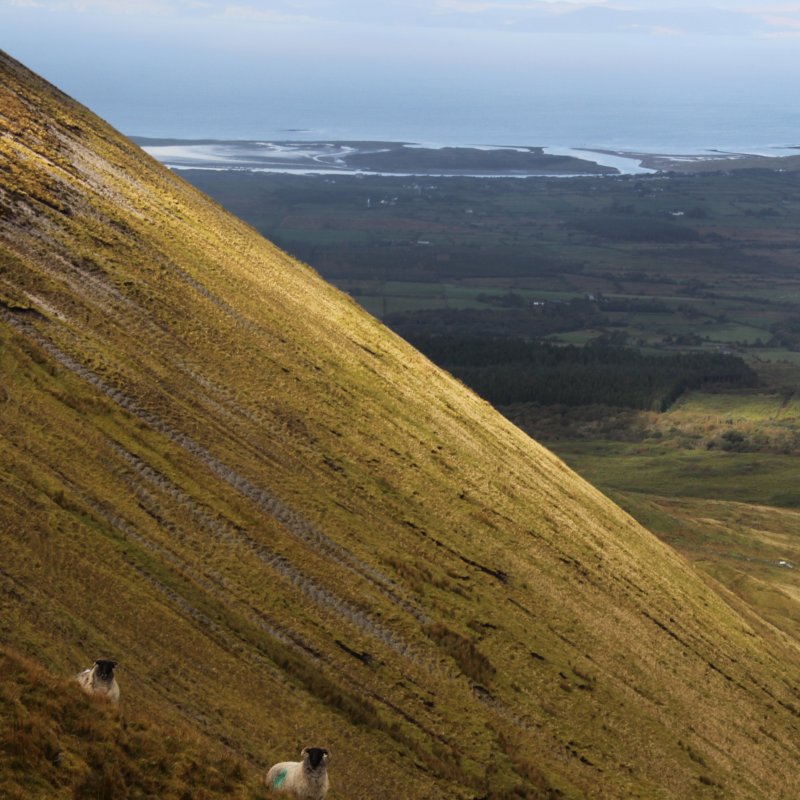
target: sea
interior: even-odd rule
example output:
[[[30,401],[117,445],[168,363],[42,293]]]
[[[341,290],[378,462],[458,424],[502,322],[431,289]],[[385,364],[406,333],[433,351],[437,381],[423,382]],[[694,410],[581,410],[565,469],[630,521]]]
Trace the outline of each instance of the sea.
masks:
[[[773,156],[800,155],[800,105],[775,102],[767,96],[746,101],[740,96],[728,97],[718,91],[712,99],[697,92],[643,93],[633,97],[609,88],[587,92],[546,91],[507,87],[493,91],[474,87],[451,88],[447,93],[417,85],[413,92],[390,91],[388,87],[354,96],[344,87],[339,92],[319,91],[313,84],[306,84],[301,92],[286,92],[280,87],[265,87],[259,92],[234,92],[210,102],[206,95],[201,103],[190,93],[173,100],[168,109],[155,105],[150,97],[144,106],[108,109],[108,118],[129,135],[159,138],[261,142],[407,142],[429,147],[543,147],[546,154],[574,156],[614,168],[623,174],[654,173],[631,153],[650,153],[680,157],[718,156],[729,153]],[[246,156],[247,147],[222,149],[209,144],[189,147],[146,147],[150,153],[175,169],[253,169]],[[320,172],[320,164],[262,165],[257,171]]]
[[[706,96],[698,91],[640,92],[632,96],[608,86],[590,91],[526,89],[450,88],[445,92],[417,85],[413,92],[386,88],[352,94],[343,86],[339,92],[306,84],[297,92],[279,86],[247,91],[238,90],[214,95],[193,92],[162,98],[157,94],[140,99],[100,98],[91,106],[128,135],[162,138],[269,141],[399,141],[432,145],[485,146],[541,146],[550,148],[591,149],[689,155],[717,150],[765,155],[787,155],[786,148],[800,148],[800,103],[790,102],[778,87],[757,97],[728,92]]]
[[[170,27],[125,36],[116,21],[113,31],[92,28],[100,14],[55,14],[44,32],[34,27],[9,35],[9,52],[130,136],[161,138],[272,141],[391,141],[460,146],[528,146],[694,155],[712,150],[772,155],[777,148],[800,147],[800,36],[750,37],[705,34],[696,36],[571,35],[567,37],[483,30],[453,31],[435,28],[399,28],[394,38],[367,27],[340,40],[349,27],[320,29],[312,41],[297,33],[283,42],[279,26],[236,27],[236,37],[223,26],[210,43],[192,26],[180,36]],[[74,42],[53,28],[58,20],[81,27]],[[10,6],[40,6],[44,4],[18,1]],[[499,4],[520,9],[526,2]],[[477,9],[492,3],[464,3]]]

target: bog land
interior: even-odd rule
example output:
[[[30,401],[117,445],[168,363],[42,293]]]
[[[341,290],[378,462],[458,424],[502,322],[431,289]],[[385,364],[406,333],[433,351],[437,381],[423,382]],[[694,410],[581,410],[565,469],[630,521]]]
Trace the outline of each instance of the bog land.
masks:
[[[800,494],[798,490],[800,439],[800,174],[784,159],[777,169],[732,169],[697,172],[668,172],[634,176],[504,179],[346,175],[294,175],[230,170],[181,172],[186,178],[349,294],[379,318],[478,391],[652,529],[787,632],[800,636]]]

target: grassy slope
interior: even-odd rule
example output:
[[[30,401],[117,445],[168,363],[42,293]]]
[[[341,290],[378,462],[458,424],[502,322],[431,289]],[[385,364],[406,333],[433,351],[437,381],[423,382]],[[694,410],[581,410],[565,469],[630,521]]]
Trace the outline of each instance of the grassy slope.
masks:
[[[0,688],[0,796],[9,800],[96,800],[155,797],[165,800],[259,797],[259,789],[243,764],[229,754],[209,752],[208,744],[189,729],[166,728],[127,707],[122,713],[105,699],[85,697],[76,684],[49,674],[37,665],[5,649],[0,649],[0,669],[4,678]]]
[[[182,718],[211,742],[222,742],[257,768],[315,742],[333,749],[331,797],[719,797],[792,797],[800,754],[800,655],[789,638],[707,587],[691,567],[548,453],[337,292],[136,149],[102,122],[6,57],[0,55],[0,404],[0,548],[0,637],[63,675],[103,653],[121,660],[123,700],[165,725]]]

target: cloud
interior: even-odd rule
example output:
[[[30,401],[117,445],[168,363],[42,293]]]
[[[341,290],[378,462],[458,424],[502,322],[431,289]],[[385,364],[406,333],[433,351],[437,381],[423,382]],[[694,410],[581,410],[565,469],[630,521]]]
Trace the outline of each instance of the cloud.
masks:
[[[569,13],[581,8],[600,5],[607,5],[606,0],[533,0],[529,2],[493,2],[485,0],[438,0],[433,13],[444,14],[478,14],[496,11],[509,12],[539,12],[547,14]]]
[[[640,38],[657,37],[662,38],[694,35],[715,36],[753,36],[764,28],[763,20],[741,9],[744,3],[756,4],[757,0],[436,0],[425,15],[420,0],[408,0],[422,24],[462,28],[508,30],[523,32],[599,36],[609,34],[617,34]]]
[[[773,27],[792,30],[800,30],[800,18],[796,17],[774,16],[769,15],[764,17],[764,21],[769,25]]]
[[[649,37],[667,38],[685,35],[759,37],[797,32],[796,18],[800,15],[800,0],[684,0],[0,0],[0,7],[11,6],[32,14],[51,9],[66,13],[94,13],[97,18],[121,16],[183,19],[214,24],[252,24],[256,31],[261,26],[298,25],[310,29],[313,24],[326,29],[333,24],[343,28],[365,26],[388,30],[431,29],[468,30],[476,33],[503,32],[600,36],[614,34],[645,39]]]
[[[255,22],[272,24],[279,23],[319,23],[320,19],[308,15],[287,13],[269,9],[264,9],[253,5],[237,4],[226,4],[220,14],[228,19],[247,20]]]
[[[60,4],[82,12],[102,10],[126,14],[153,13],[166,13],[173,9],[173,5],[157,0],[80,0],[73,2]]]
[[[488,29],[502,29],[512,27],[516,30],[596,35],[614,33],[646,37],[675,37],[689,35],[755,37],[796,32],[800,6],[797,0],[627,0],[436,0],[428,14],[430,24],[446,24],[451,27],[475,27],[480,25]],[[424,16],[420,4],[407,0],[415,7],[420,18]]]
[[[748,15],[752,16],[755,24],[757,38],[770,38],[774,39],[787,38],[795,38],[800,36],[800,3],[783,3],[781,4],[774,4],[759,8],[757,13],[748,10]]]
[[[207,10],[213,7],[211,3],[204,0],[0,0],[0,5],[27,8],[45,9],[59,12],[86,13],[97,13],[145,16],[150,15],[180,14],[186,11],[195,12],[201,9]]]
[[[733,10],[741,13],[750,14],[755,16],[762,15],[793,13],[800,13],[800,3],[795,2],[791,3],[775,3],[771,4],[765,3],[760,3],[757,5],[742,5],[736,6]]]
[[[135,14],[139,15],[157,13],[161,15],[175,9],[175,4],[166,0],[3,0],[4,5],[23,8],[48,9],[54,11],[85,13],[98,11],[119,14]]]
[[[672,27],[655,25],[637,25],[626,26],[628,30],[645,33],[652,36],[667,37],[673,37],[686,35],[689,31]]]

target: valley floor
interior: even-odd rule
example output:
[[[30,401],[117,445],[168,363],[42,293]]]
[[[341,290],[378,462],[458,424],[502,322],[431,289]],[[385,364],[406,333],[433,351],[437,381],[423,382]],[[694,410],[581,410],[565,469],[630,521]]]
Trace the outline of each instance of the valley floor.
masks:
[[[504,409],[507,415],[564,459],[573,469],[600,488],[652,532],[679,551],[709,576],[756,609],[762,616],[800,642],[800,466],[797,459],[800,430],[800,411],[796,398],[758,392],[719,394],[696,392],[685,397],[666,413],[596,410],[593,415],[576,410],[516,406]]]

